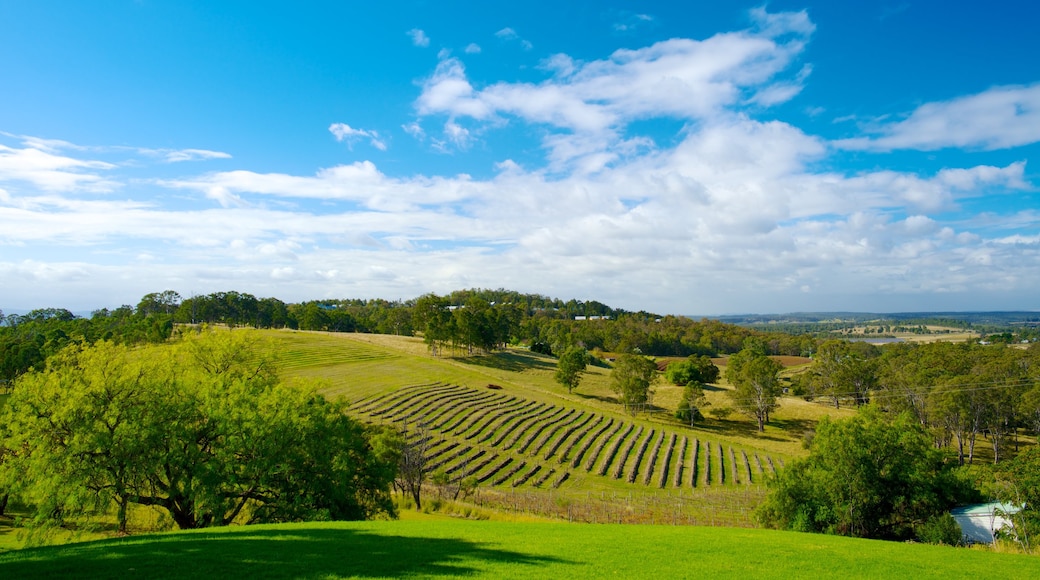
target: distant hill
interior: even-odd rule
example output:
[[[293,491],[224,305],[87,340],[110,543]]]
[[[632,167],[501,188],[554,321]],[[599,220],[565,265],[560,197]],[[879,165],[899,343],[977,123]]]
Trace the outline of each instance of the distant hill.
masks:
[[[704,317],[727,323],[745,326],[751,326],[777,324],[854,323],[889,321],[903,323],[944,323],[955,322],[968,326],[997,326],[1040,325],[1040,311],[979,311],[977,312],[912,312],[890,313],[848,312],[800,312],[780,314],[742,314]]]

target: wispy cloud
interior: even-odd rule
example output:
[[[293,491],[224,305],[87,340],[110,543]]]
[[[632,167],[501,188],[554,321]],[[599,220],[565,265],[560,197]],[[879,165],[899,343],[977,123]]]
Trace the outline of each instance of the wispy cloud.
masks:
[[[166,162],[176,162],[217,159],[227,159],[232,158],[230,154],[223,152],[199,149],[184,149],[180,150],[172,150],[164,152]]]
[[[359,139],[368,139],[370,144],[377,149],[382,151],[386,151],[388,147],[386,141],[377,131],[354,128],[347,124],[343,123],[334,123],[329,126],[329,130],[338,142],[345,142],[350,146]]]
[[[106,191],[113,189],[117,185],[105,177],[106,172],[116,167],[114,164],[98,160],[80,159],[56,153],[55,144],[64,142],[49,140],[29,140],[27,147],[17,148],[0,145],[0,182],[24,182],[47,191],[71,191],[83,189],[87,190]]]
[[[616,15],[612,27],[615,32],[622,34],[628,34],[644,28],[655,23],[654,17],[648,14],[628,11],[619,11]]]
[[[430,43],[430,39],[422,29],[414,28],[405,33],[412,39],[413,45],[419,47],[428,47]]]
[[[506,27],[496,32],[495,36],[505,41],[517,42],[523,50],[528,51],[533,50],[533,45],[529,40],[522,38],[512,27]]]
[[[889,151],[899,149],[915,149],[929,151],[952,147],[993,150],[1020,146],[1040,141],[1040,83],[1029,86],[1007,86],[995,87],[983,92],[946,101],[929,103],[920,106],[900,121],[880,122],[866,128],[867,132],[876,136],[856,137],[838,141],[834,144],[840,148],[858,150]]]
[[[519,38],[519,37],[515,30],[509,27],[507,27],[497,31],[494,35],[499,38],[507,40],[511,40]]]

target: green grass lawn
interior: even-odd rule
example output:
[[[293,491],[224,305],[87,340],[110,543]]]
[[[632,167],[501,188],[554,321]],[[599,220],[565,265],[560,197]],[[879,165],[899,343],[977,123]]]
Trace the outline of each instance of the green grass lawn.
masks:
[[[238,527],[193,532],[160,534],[0,553],[0,577],[101,577],[382,578],[427,577],[565,578],[677,578],[686,577],[805,578],[1040,577],[1040,557],[973,550],[762,530],[661,526],[635,526],[423,520]]]

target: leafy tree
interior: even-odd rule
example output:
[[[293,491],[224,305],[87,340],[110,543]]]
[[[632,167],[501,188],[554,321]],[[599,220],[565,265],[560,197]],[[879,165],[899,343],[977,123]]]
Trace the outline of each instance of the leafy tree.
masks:
[[[771,483],[769,496],[756,512],[757,519],[767,527],[882,539],[909,539],[914,537],[920,527],[959,502],[970,501],[973,491],[944,460],[943,454],[932,447],[929,434],[908,414],[902,414],[890,424],[876,407],[866,406],[856,416],[839,421],[821,420],[810,444],[810,455],[806,458],[790,462]]]
[[[718,367],[712,362],[711,358],[705,355],[690,355],[687,360],[670,363],[665,371],[666,378],[675,385],[686,385],[692,382],[703,384],[714,383],[718,381],[720,374]]]
[[[449,308],[450,305],[448,299],[432,294],[427,294],[417,300],[413,309],[413,317],[417,327],[423,334],[424,341],[435,356],[451,340],[455,333],[455,321]]]
[[[345,415],[345,406],[330,402],[306,386],[291,387],[281,384],[269,353],[248,330],[190,335],[176,345],[139,351],[108,342],[71,347],[49,362],[46,370],[21,376],[4,411],[5,446],[13,452],[0,470],[0,482],[11,484],[11,492],[35,508],[34,520],[41,525],[59,524],[63,518],[102,513],[116,505],[120,528],[125,531],[127,507],[132,503],[163,508],[180,529],[224,525],[233,521],[272,522],[318,519],[364,519],[380,513],[394,514],[388,490],[396,469],[389,454],[375,452],[372,433]]]
[[[683,393],[677,408],[675,416],[680,420],[688,422],[692,427],[697,421],[704,420],[702,409],[710,405],[704,394],[703,386],[698,382],[690,381],[684,388]]]
[[[555,375],[555,381],[566,388],[570,394],[579,384],[583,374],[587,367],[589,360],[589,355],[585,349],[577,346],[571,346],[559,358]]]
[[[851,343],[847,341],[831,340],[821,344],[816,354],[810,372],[810,388],[813,395],[829,397],[838,409],[842,400],[851,399],[857,407],[868,402],[870,391],[877,387],[877,376],[874,360],[878,355],[876,347],[864,342]]]
[[[779,374],[783,367],[780,363],[766,356],[763,349],[751,345],[729,358],[727,366],[727,379],[735,388],[728,393],[738,411],[756,420],[758,431],[762,432],[771,412],[778,406],[777,398],[783,393],[779,380]]]
[[[172,315],[180,306],[182,298],[178,293],[172,290],[168,290],[158,293],[151,293],[143,296],[136,309],[138,314],[145,316],[152,314],[159,314]]]
[[[623,354],[617,360],[611,374],[611,388],[618,397],[625,410],[633,415],[644,408],[649,404],[652,394],[651,386],[656,377],[657,371],[656,363],[640,354]]]
[[[1032,447],[1011,460],[997,465],[994,469],[997,496],[1002,501],[1021,508],[1021,511],[1012,517],[1018,537],[1029,549],[1040,531],[1040,447]]]

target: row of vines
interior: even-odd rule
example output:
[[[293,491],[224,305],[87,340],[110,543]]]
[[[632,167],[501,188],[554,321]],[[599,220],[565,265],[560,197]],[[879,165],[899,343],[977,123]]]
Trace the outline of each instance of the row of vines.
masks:
[[[474,476],[482,485],[506,488],[524,486],[555,489],[578,476],[603,477],[650,488],[673,489],[756,484],[777,469],[779,461],[766,455],[693,436],[690,432],[677,432],[630,422],[595,412],[529,400],[506,393],[491,384],[487,390],[437,383],[405,387],[391,393],[356,402],[351,412],[367,422],[406,426],[415,437],[426,437],[427,469],[431,472],[442,471],[455,480]]]

